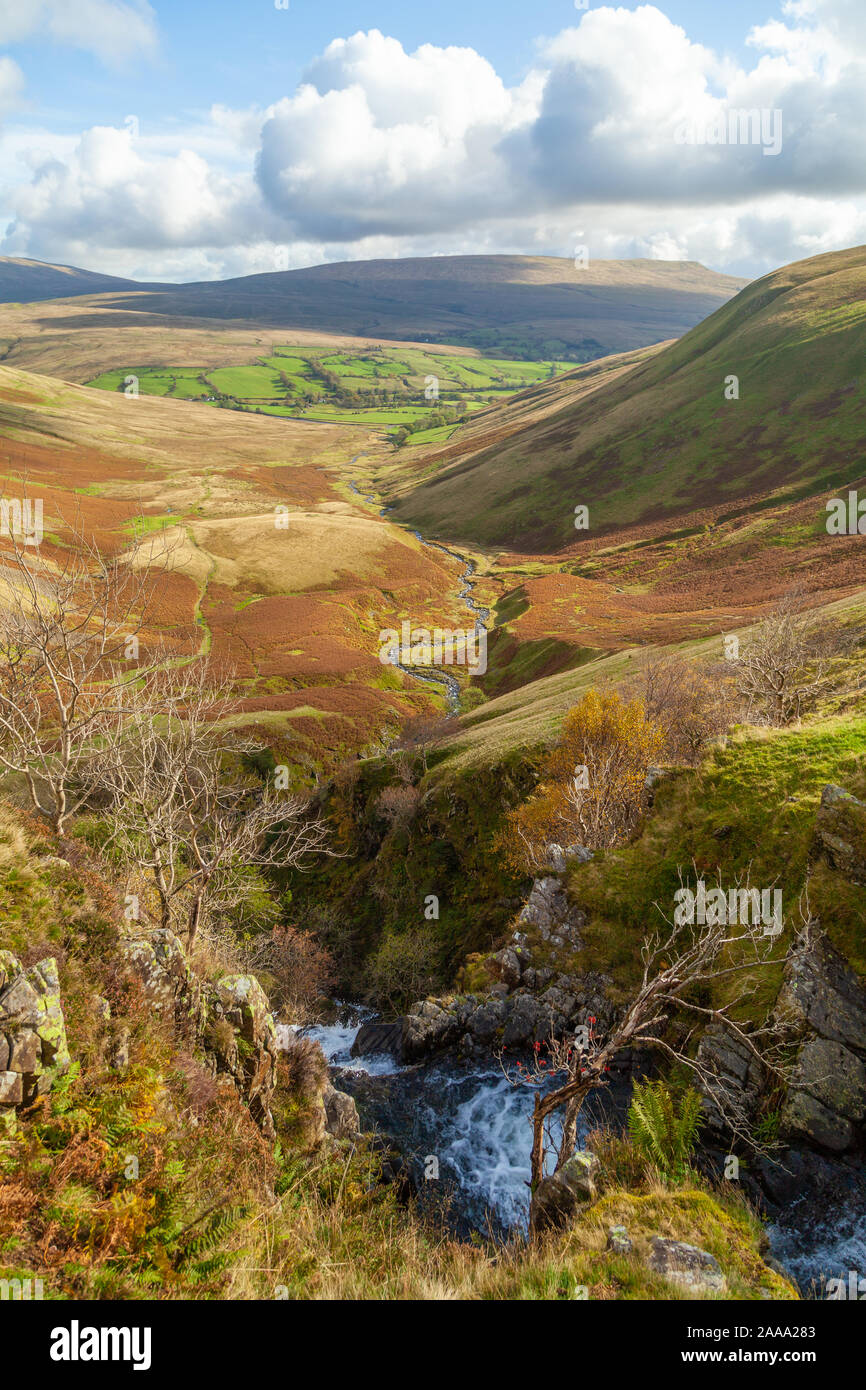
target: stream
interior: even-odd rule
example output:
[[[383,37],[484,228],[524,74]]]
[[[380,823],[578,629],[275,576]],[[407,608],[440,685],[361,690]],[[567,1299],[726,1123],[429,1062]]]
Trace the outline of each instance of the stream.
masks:
[[[358,1005],[339,1004],[336,1022],[299,1028],[279,1027],[318,1040],[328,1060],[334,1084],[355,1098],[362,1129],[387,1136],[405,1159],[415,1181],[421,1207],[437,1217],[455,1234],[466,1239],[476,1232],[491,1238],[505,1238],[514,1230],[526,1232],[533,1090],[510,1083],[495,1058],[468,1064],[447,1056],[427,1063],[402,1066],[387,1053],[353,1057],[350,1050],[361,1024],[377,1016],[373,1010]],[[862,1186],[853,1182],[847,1194],[804,1193],[767,1226],[771,1254],[796,1282],[805,1298],[827,1298],[826,1280],[840,1278],[848,1289],[852,1270],[856,1278],[866,1276],[866,1203]],[[631,1090],[628,1080],[615,1080],[584,1116],[578,1135],[578,1146],[595,1125],[623,1128]],[[866,1296],[866,1279],[860,1294]]]
[[[494,1057],[479,1063],[464,1063],[448,1058],[403,1067],[386,1053],[353,1058],[350,1050],[361,1023],[375,1016],[371,1009],[341,1004],[337,1023],[305,1027],[300,1032],[319,1041],[331,1066],[335,1084],[355,1097],[362,1128],[388,1135],[409,1163],[423,1206],[434,1209],[454,1232],[465,1237],[475,1231],[504,1238],[513,1228],[525,1229],[528,1207],[533,1089],[511,1083]],[[625,1082],[609,1087],[606,1115],[624,1114],[630,1088]],[[580,1137],[603,1117],[599,1108],[588,1114]]]
[[[439,550],[465,566],[461,576],[462,587],[458,593],[458,599],[463,602],[473,615],[473,630],[476,635],[486,627],[491,610],[480,605],[472,596],[476,566],[472,560],[439,542],[426,541],[419,531],[412,531],[415,537],[424,547]],[[454,713],[459,709],[460,684],[456,677],[440,670],[435,674],[427,668],[423,671],[395,661],[394,666],[410,677],[421,682],[444,690],[449,712]],[[349,490],[369,504],[376,505],[378,500],[375,496],[363,494],[355,482],[349,481]],[[383,515],[390,509],[383,506],[378,514]],[[356,455],[349,463],[354,462],[365,455]]]

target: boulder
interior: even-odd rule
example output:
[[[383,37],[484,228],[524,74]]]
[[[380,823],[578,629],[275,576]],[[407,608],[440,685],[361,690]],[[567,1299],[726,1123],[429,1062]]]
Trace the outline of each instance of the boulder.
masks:
[[[718,1261],[709,1253],[687,1243],[655,1236],[651,1242],[651,1253],[647,1262],[649,1269],[659,1274],[671,1283],[688,1290],[696,1295],[724,1293],[728,1284]]]
[[[824,786],[817,816],[811,850],[812,859],[822,858],[852,882],[866,885],[866,804],[836,785]]]
[[[544,1178],[539,1184],[532,1198],[533,1225],[536,1230],[560,1229],[568,1225],[578,1212],[594,1201],[596,1197],[595,1177],[599,1168],[599,1162],[596,1156],[588,1150],[577,1151],[559,1171]]]
[[[501,981],[510,990],[516,988],[520,983],[523,966],[526,956],[526,947],[506,948],[494,954],[490,959],[490,964],[497,972]]]
[[[628,1235],[626,1227],[622,1225],[618,1225],[609,1228],[606,1249],[611,1252],[618,1255],[626,1255],[632,1251],[632,1242]]]
[[[337,1139],[356,1140],[360,1134],[360,1123],[356,1103],[353,1097],[329,1084],[323,1094],[322,1098],[326,1120],[325,1127],[328,1134]]]

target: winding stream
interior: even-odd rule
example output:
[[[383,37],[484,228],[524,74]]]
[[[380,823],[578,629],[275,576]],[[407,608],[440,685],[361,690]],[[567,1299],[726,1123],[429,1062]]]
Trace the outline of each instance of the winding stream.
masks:
[[[412,531],[415,538],[425,547],[441,551],[465,566],[461,575],[462,587],[458,593],[458,599],[463,602],[473,615],[473,630],[476,635],[486,627],[491,611],[479,604],[472,595],[476,565],[471,559],[439,542],[426,541],[419,531]],[[441,670],[434,674],[428,667],[423,670],[394,661],[394,666],[415,680],[444,689],[449,712],[456,712],[459,707],[461,683],[455,677]],[[375,496],[363,494],[355,482],[349,481],[349,490],[369,504],[376,505],[378,500]],[[383,506],[378,514],[384,515],[389,509]],[[365,455],[361,454],[350,460],[350,464]]]

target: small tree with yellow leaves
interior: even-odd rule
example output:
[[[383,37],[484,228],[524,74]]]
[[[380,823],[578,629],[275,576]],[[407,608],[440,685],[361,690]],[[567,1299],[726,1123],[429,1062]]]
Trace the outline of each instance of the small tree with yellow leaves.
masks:
[[[546,758],[540,783],[533,798],[508,815],[505,848],[511,864],[532,871],[548,863],[550,845],[578,843],[590,849],[607,849],[624,842],[634,830],[646,806],[646,781],[648,768],[659,758],[664,744],[664,729],[647,715],[643,702],[636,699],[625,704],[616,692],[602,693],[592,689],[567,713],[559,741]]]

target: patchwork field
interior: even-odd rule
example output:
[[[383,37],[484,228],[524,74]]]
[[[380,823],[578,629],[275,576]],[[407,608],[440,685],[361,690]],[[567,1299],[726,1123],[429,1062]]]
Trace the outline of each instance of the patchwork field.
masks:
[[[271,351],[244,365],[205,367],[131,365],[101,373],[86,383],[92,387],[122,393],[132,389],[142,394],[193,400],[232,409],[329,423],[363,424],[384,429],[401,443],[445,442],[460,421],[468,420],[473,412],[509,399],[513,394],[570,369],[571,363],[519,362],[455,352],[444,354],[408,347],[400,349],[373,345],[365,350],[335,352],[329,345],[274,344]]]

